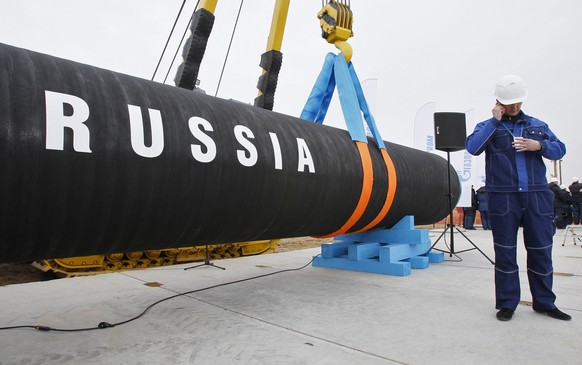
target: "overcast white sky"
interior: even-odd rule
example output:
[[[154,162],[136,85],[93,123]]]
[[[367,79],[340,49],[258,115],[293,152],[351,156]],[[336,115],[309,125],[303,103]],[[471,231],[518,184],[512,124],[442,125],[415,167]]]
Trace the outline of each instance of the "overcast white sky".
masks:
[[[568,150],[562,165],[563,182],[569,185],[573,176],[582,177],[582,134],[579,107],[582,94],[582,73],[580,69],[582,50],[582,2],[575,0],[550,1],[542,0],[493,0],[473,2],[464,0],[417,1],[351,0],[355,35],[350,41],[354,50],[353,62],[360,79],[378,78],[378,91],[375,119],[385,140],[411,146],[413,142],[413,124],[416,113],[426,102],[436,102],[437,111],[474,111],[476,122],[489,118],[494,101],[493,90],[495,81],[507,73],[521,74],[529,87],[530,99],[522,106],[525,112],[546,121],[566,145]],[[148,79],[152,75],[182,0],[0,0],[0,42]],[[316,13],[322,8],[319,0],[292,0],[282,49],[284,57],[275,99],[275,110],[298,117],[320,70],[325,54],[337,50],[322,39]],[[265,50],[275,0],[245,0],[218,97],[252,103],[257,94],[256,84],[261,71],[259,66],[260,56]],[[201,88],[211,95],[215,93],[240,1],[222,0],[217,3],[216,20],[200,72]],[[156,81],[163,80],[196,2],[189,0]],[[326,124],[343,126],[340,108],[332,105]],[[171,70],[167,83],[172,84],[175,71]],[[468,122],[468,134],[473,130]]]

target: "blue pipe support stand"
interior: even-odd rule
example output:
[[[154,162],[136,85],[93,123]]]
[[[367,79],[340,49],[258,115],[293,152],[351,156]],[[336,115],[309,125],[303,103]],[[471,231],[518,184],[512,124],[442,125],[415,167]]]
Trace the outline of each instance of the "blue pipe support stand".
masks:
[[[412,269],[426,269],[430,263],[444,262],[444,253],[430,250],[431,246],[428,229],[415,229],[413,216],[405,216],[395,225],[391,228],[337,236],[334,242],[321,244],[321,255],[314,258],[312,265],[316,267],[321,267],[389,275],[404,276],[410,275]]]

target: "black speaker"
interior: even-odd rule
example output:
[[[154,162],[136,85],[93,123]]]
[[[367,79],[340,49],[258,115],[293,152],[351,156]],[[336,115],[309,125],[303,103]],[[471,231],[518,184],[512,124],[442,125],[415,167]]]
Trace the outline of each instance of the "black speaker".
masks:
[[[437,150],[453,152],[465,149],[466,131],[466,121],[464,113],[452,112],[434,112],[434,125],[435,147]]]

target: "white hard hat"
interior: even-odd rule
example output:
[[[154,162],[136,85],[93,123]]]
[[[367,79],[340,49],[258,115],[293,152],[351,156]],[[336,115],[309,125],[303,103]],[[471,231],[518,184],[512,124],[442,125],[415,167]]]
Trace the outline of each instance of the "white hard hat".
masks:
[[[526,100],[528,95],[527,89],[523,81],[520,76],[514,75],[506,75],[497,81],[495,88],[495,97],[501,104],[505,105],[509,105],[518,103],[522,102]]]
[[[558,179],[556,177],[552,177],[550,181],[553,182],[558,182]]]
[[[561,185],[560,186],[561,189],[565,189],[568,187],[564,184],[563,184]]]
[[[578,177],[575,177],[571,180],[574,182],[578,182],[579,181]]]

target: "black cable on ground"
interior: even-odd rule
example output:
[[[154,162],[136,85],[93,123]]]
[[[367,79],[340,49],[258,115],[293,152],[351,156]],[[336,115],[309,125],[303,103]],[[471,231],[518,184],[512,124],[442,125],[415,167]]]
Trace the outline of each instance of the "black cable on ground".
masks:
[[[97,326],[93,327],[70,329],[63,329],[40,325],[24,325],[4,327],[0,327],[0,331],[5,330],[21,329],[26,328],[42,331],[75,332],[88,331],[115,327],[129,323],[138,319],[145,315],[153,307],[161,303],[181,296],[200,292],[216,288],[235,284],[266,277],[286,272],[297,271],[301,270],[309,266],[318,255],[316,255],[306,264],[298,268],[286,269],[256,276],[215,285],[203,288],[177,294],[157,301],[147,307],[138,315],[129,319],[119,322],[111,324],[107,322],[100,322]]]

